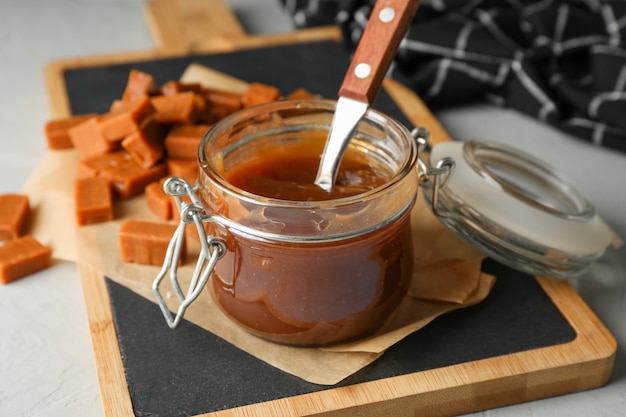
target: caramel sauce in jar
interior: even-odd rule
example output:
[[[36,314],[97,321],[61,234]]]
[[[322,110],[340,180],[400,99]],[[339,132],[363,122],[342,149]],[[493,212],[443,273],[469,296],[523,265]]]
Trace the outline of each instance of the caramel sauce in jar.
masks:
[[[209,233],[225,240],[228,251],[215,267],[210,286],[215,301],[228,317],[253,334],[280,343],[305,346],[322,346],[361,338],[377,330],[389,319],[404,297],[412,274],[412,238],[410,228],[410,214],[417,190],[417,175],[415,171],[417,148],[412,137],[400,124],[384,115],[370,111],[358,127],[341,164],[336,185],[328,192],[315,185],[314,181],[334,109],[334,102],[323,100],[309,101],[284,101],[245,110],[225,119],[208,132],[200,147],[199,194],[206,212],[227,220],[209,223]]]

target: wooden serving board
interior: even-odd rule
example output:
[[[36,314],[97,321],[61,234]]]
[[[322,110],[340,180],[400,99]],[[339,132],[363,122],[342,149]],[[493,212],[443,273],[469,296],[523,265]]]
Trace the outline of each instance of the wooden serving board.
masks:
[[[571,331],[573,336],[566,341],[484,355],[478,352],[474,359],[464,360],[462,356],[445,358],[443,363],[407,370],[401,360],[392,364],[383,357],[377,367],[383,368],[382,376],[369,378],[361,376],[335,387],[304,387],[303,391],[295,394],[274,394],[244,403],[212,408],[192,414],[184,414],[182,403],[177,415],[206,415],[225,416],[248,415],[305,415],[318,414],[337,416],[417,415],[450,416],[594,388],[606,384],[611,374],[617,344],[609,332],[566,281],[530,277],[528,285],[541,290],[528,293],[549,309],[553,309]],[[148,24],[160,48],[156,50],[54,61],[46,69],[46,82],[53,116],[70,115],[73,102],[66,81],[68,72],[132,64],[160,65],[161,60],[176,59],[194,54],[214,54],[302,42],[316,42],[340,39],[336,27],[263,37],[252,37],[245,34],[228,8],[220,1],[212,0],[210,11],[203,0],[153,0],[146,4]],[[100,271],[78,264],[105,416],[133,416],[138,407],[129,346],[121,324],[124,304],[113,296],[112,288]],[[404,113],[411,124],[428,127],[435,141],[451,140],[444,129],[419,98],[398,83],[387,79],[385,86],[387,93]],[[183,31],[176,17],[190,13],[192,9],[213,22],[214,26],[207,26],[194,19],[195,29],[186,24]],[[223,364],[237,374],[239,363],[229,363],[228,353],[223,353]],[[259,385],[268,384],[267,378],[262,375],[250,375]],[[220,380],[215,383],[237,385],[241,382]],[[483,341],[483,346],[500,343],[495,339]],[[192,392],[183,385],[182,392]],[[460,320],[472,320],[459,315]]]

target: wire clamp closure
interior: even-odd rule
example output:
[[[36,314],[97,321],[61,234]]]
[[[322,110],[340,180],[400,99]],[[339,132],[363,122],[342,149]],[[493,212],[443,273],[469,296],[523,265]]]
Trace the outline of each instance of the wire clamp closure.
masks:
[[[197,299],[212,273],[218,260],[224,256],[227,250],[225,241],[223,239],[207,235],[203,226],[203,222],[208,220],[204,213],[202,204],[196,194],[197,183],[192,186],[180,177],[169,177],[164,184],[164,191],[175,199],[176,205],[180,215],[180,221],[169,243],[162,268],[153,283],[152,288],[155,296],[168,325],[172,330],[178,326],[190,304]],[[201,245],[201,251],[189,285],[185,295],[178,281],[178,267],[180,262],[186,227],[192,224],[196,225]],[[162,281],[169,272],[172,286],[180,304],[177,312],[174,316],[170,311],[159,288]],[[191,203],[184,201],[182,197],[189,197]]]
[[[439,194],[440,190],[444,189],[455,168],[455,163],[454,159],[450,157],[446,157],[440,160],[434,168],[421,158],[423,152],[428,146],[429,133],[427,129],[423,127],[416,127],[411,133],[418,145],[418,180],[420,185],[431,190],[431,204],[433,213],[439,217],[448,217],[448,214],[439,210]]]

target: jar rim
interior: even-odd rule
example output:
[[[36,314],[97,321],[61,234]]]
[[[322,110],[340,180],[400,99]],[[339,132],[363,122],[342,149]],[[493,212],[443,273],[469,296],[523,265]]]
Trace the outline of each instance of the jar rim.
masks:
[[[221,133],[238,120],[242,120],[260,115],[268,114],[273,111],[287,110],[292,109],[334,111],[337,101],[323,98],[313,99],[283,99],[269,103],[261,104],[242,109],[222,119],[211,127],[202,138],[198,150],[198,160],[200,169],[210,176],[216,186],[244,201],[258,203],[262,201],[264,205],[274,207],[292,207],[302,209],[321,209],[350,204],[356,201],[364,201],[379,195],[398,183],[413,171],[417,163],[419,150],[409,130],[397,120],[390,116],[372,108],[368,109],[362,120],[367,119],[385,125],[386,129],[394,132],[398,136],[406,139],[408,153],[393,174],[384,184],[357,194],[338,198],[322,200],[294,200],[273,198],[253,193],[237,187],[226,180],[222,174],[210,163],[206,150],[211,148],[212,143],[219,138]]]

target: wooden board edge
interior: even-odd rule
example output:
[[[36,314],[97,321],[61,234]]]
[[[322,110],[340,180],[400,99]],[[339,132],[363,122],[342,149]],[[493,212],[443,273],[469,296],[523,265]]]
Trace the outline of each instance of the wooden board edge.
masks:
[[[104,413],[105,417],[131,416],[135,415],[127,382],[116,329],[114,323],[105,279],[101,272],[77,263],[77,268],[84,297],[89,329],[93,350],[93,354]]]
[[[195,49],[199,42],[203,43],[214,37],[237,39],[248,36],[235,14],[224,0],[211,0],[210,8],[206,0],[187,0],[183,1],[167,0],[148,0],[144,5],[144,14],[147,26],[158,49],[178,50],[182,52]]]
[[[616,352],[615,340],[582,300],[570,307],[570,300],[562,297],[576,295],[567,282],[556,284],[551,280],[540,279],[541,285],[576,330],[579,337],[567,344],[518,353],[495,359],[502,361],[502,366],[494,368],[491,362],[494,358],[340,388],[267,402],[203,415],[208,416],[233,416],[268,413],[267,407],[280,414],[307,415],[313,410],[325,416],[379,415],[390,410],[406,413],[425,412],[433,416],[450,416],[594,388],[605,384],[610,377]],[[132,407],[104,278],[100,272],[78,265],[84,295],[103,404],[114,405],[111,410],[105,410],[105,416],[133,415]],[[82,58],[72,58],[53,61],[46,66],[45,77],[52,113],[57,117],[69,115],[69,103],[65,91],[64,72],[69,69],[106,65],[180,56],[190,51],[162,50],[158,51],[142,51]],[[198,46],[197,53],[216,53],[248,48],[288,43],[340,39],[337,27],[315,29],[307,35],[304,31],[282,35],[275,35],[237,40],[213,39]],[[449,135],[421,100],[408,88],[388,78],[384,84],[388,92],[415,126],[428,125],[431,135],[431,143],[450,140]],[[479,380],[471,379],[470,374],[480,375]],[[330,392],[333,399],[324,398]]]
[[[66,93],[67,90],[65,80],[63,76],[64,68],[63,63],[54,61],[47,64],[44,68],[44,83],[47,95],[50,118],[61,118],[70,116],[71,112],[70,107],[69,100]]]
[[[331,26],[324,26],[301,29],[291,32],[274,34],[250,36],[243,38],[232,39],[224,38],[214,38],[198,42],[192,51],[194,53],[229,52],[245,49],[278,46],[286,44],[296,44],[321,41],[342,41],[342,34],[339,26]]]
[[[428,142],[432,146],[442,142],[452,141],[453,139],[427,106],[415,92],[403,84],[391,78],[386,78],[383,82],[383,87],[385,90],[413,125],[412,127],[427,127],[429,134]]]
[[[158,59],[181,57],[187,55],[188,51],[162,49],[158,51],[134,51],[114,54],[96,55],[89,57],[55,59],[47,63],[44,69],[44,82],[47,93],[51,118],[68,117],[71,113],[70,106],[66,91],[64,73],[69,70],[99,66],[120,64]],[[299,31],[288,34],[269,35],[262,37],[250,37],[237,40],[215,39],[204,45],[197,53],[216,53],[270,46],[276,46],[295,42],[302,43],[328,40],[341,41],[341,33],[337,27],[330,26]],[[387,78],[384,82],[384,88],[411,122],[416,126],[428,125],[431,136],[430,142],[434,144],[439,142],[452,140],[449,135],[418,96],[411,90],[397,81]]]
[[[575,330],[577,335],[573,341],[567,343],[405,375],[312,393],[200,415],[195,417],[229,417],[253,415],[270,415],[275,412],[298,416],[314,414],[327,417],[378,416],[393,412],[405,415],[427,415],[433,417],[443,417],[454,416],[578,392],[600,387],[608,382],[612,372],[617,347],[616,340],[566,281],[544,278],[537,278],[542,287]]]
[[[68,117],[71,113],[70,106],[66,91],[64,73],[69,70],[152,60],[173,58],[189,56],[190,50],[169,49],[134,51],[85,57],[55,59],[47,63],[44,68],[44,82],[47,94],[51,118],[57,118]],[[278,46],[293,43],[302,43],[329,40],[339,41],[341,37],[340,29],[332,25],[318,28],[305,29],[294,32],[279,34],[231,39],[216,37],[198,44],[192,53],[199,54],[223,53],[266,46]]]
[[[617,349],[617,341],[608,329],[575,290],[567,280],[537,277],[539,284],[577,333],[576,339],[569,344],[575,347],[590,361],[596,360],[605,364],[605,377],[602,384],[608,382],[612,371]]]

